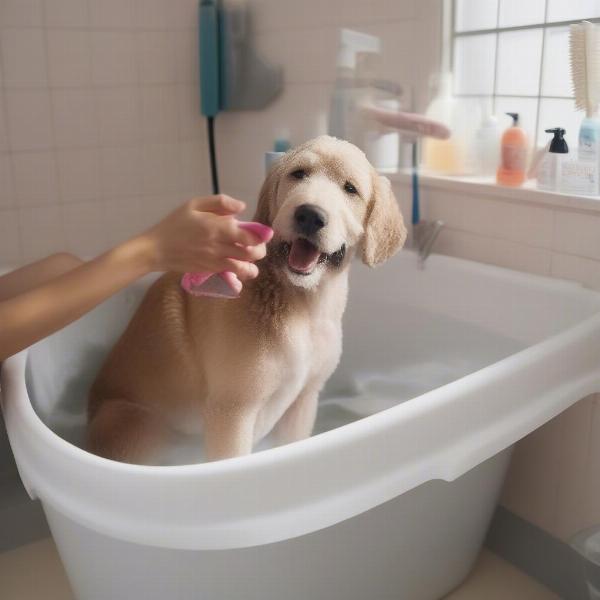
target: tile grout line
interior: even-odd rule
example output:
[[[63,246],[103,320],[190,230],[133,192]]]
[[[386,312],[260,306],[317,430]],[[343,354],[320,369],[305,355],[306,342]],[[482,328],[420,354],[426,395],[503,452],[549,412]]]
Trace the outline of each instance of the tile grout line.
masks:
[[[16,171],[12,154],[11,129],[8,112],[5,89],[5,70],[4,53],[0,42],[0,68],[2,71],[2,79],[0,83],[0,93],[2,96],[2,117],[4,118],[6,139],[6,150],[8,161],[8,165],[12,182],[12,192],[13,196],[11,200],[12,209],[16,217],[17,229],[17,253],[19,263],[23,262],[24,256],[24,243],[21,225],[19,206],[17,201],[16,178]]]
[[[52,144],[47,153],[52,152],[57,188],[58,202],[52,204],[58,208],[59,219],[60,223],[59,232],[68,247],[67,231],[65,225],[65,214],[62,208],[62,193],[60,172],[58,162],[57,130],[55,117],[56,115],[54,98],[54,94],[50,89],[50,71],[49,48],[49,41],[47,23],[48,18],[46,1],[41,2],[42,18],[42,31],[44,43],[44,57],[48,90],[47,89],[50,110],[50,114],[52,137]],[[20,223],[20,227],[24,235],[21,209],[19,213]],[[23,248],[23,254],[25,258],[25,248]]]

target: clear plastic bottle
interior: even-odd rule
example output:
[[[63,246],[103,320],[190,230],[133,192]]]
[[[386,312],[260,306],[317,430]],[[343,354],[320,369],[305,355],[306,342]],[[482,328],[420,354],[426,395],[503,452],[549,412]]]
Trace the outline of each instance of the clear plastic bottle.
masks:
[[[485,112],[480,125],[475,135],[474,147],[475,151],[475,174],[486,176],[495,176],[500,162],[500,150],[501,132],[498,120],[494,115]]]
[[[448,139],[425,138],[423,144],[423,167],[429,171],[442,174],[459,174],[464,171],[465,155],[465,148],[456,131],[456,124],[459,107],[457,101],[452,94],[452,78],[450,73],[440,75],[439,88],[436,96],[430,104],[426,112],[427,117],[443,123],[449,127],[453,133]]]

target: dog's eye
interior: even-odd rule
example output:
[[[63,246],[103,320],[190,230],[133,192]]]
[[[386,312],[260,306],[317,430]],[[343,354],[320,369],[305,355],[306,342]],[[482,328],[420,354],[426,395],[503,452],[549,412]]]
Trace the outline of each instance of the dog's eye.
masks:
[[[303,169],[298,169],[290,173],[290,175],[294,178],[300,180],[304,179],[304,178],[308,177],[308,173]]]
[[[349,194],[358,194],[358,192],[355,186],[351,183],[347,181],[344,185],[344,190]]]

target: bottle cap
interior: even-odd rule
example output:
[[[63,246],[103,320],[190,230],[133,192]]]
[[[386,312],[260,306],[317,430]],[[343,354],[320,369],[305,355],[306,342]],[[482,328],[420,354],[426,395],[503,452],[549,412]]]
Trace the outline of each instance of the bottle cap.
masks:
[[[544,131],[547,133],[553,133],[554,135],[549,148],[549,152],[554,153],[563,153],[565,154],[569,152],[568,146],[566,141],[563,136],[567,132],[561,128],[551,128]]]
[[[519,122],[519,114],[517,113],[509,112],[504,113],[506,114],[512,118],[513,120],[513,126],[517,126]]]

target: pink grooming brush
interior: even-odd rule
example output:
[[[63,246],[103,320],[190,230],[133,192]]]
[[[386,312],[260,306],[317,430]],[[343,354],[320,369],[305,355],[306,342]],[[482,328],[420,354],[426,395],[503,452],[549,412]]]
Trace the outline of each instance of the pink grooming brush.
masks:
[[[189,272],[184,274],[181,281],[181,287],[187,292],[195,296],[205,296],[230,299],[238,297],[242,288],[242,283],[234,273],[226,271],[219,273],[200,272],[192,273]],[[255,235],[262,242],[268,242],[271,238],[273,234],[273,230],[269,227],[260,223],[252,222],[239,222],[239,227],[248,231]]]

